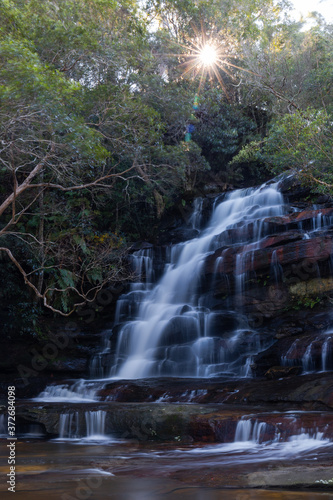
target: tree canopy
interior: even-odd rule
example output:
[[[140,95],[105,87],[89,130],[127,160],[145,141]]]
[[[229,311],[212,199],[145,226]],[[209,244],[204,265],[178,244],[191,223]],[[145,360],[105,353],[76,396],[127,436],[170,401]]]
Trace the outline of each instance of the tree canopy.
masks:
[[[303,24],[288,18],[288,4],[271,0],[209,1],[148,0],[144,3],[133,0],[56,0],[39,2],[35,0],[0,0],[0,217],[0,243],[2,270],[25,283],[22,302],[39,301],[53,311],[67,316],[85,302],[94,300],[99,290],[108,284],[131,279],[125,256],[132,241],[153,238],[165,210],[189,195],[194,196],[210,178],[222,185],[241,185],[245,178],[254,183],[273,173],[292,168],[318,191],[332,191],[332,93],[333,89],[332,28],[318,16],[314,27],[304,30]],[[206,81],[188,62],[188,56],[199,41],[214,39],[222,52],[221,63]],[[15,292],[9,286],[2,291],[5,304]],[[190,142],[183,141],[189,124],[193,131]],[[193,99],[197,93],[199,105],[193,110]]]

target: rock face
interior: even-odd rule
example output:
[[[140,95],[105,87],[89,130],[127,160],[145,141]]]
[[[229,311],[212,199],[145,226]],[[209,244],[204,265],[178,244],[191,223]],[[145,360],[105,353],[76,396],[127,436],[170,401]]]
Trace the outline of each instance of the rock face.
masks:
[[[302,206],[301,210],[295,209],[288,215],[270,217],[263,219],[262,224],[267,228],[268,236],[261,241],[259,249],[252,244],[238,245],[247,230],[250,238],[254,229],[251,224],[239,224],[238,228],[229,229],[229,235],[234,244],[221,247],[208,256],[201,270],[201,289],[211,296],[214,303],[214,310],[225,309],[231,307],[246,315],[252,327],[259,331],[261,336],[274,338],[274,345],[263,351],[253,358],[251,366],[252,374],[272,379],[309,372],[333,370],[333,317],[331,312],[333,292],[332,266],[333,244],[333,208],[329,204],[329,200],[325,197],[323,206],[314,208],[298,198],[298,205]],[[296,200],[297,185],[293,190],[289,185],[288,190],[291,199]],[[242,280],[241,291],[239,287],[240,276]]]
[[[331,437],[333,432],[333,401],[332,397],[333,381],[332,377],[318,376],[314,379],[294,377],[288,380],[284,379],[275,384],[274,389],[269,381],[259,381],[245,384],[238,381],[228,382],[217,381],[207,384],[200,382],[168,381],[169,387],[164,396],[165,402],[156,403],[159,381],[156,386],[150,381],[151,399],[143,391],[142,382],[136,383],[136,401],[121,401],[86,403],[49,403],[45,404],[30,402],[17,405],[17,433],[27,423],[38,424],[48,436],[68,437],[64,432],[75,432],[75,437],[85,437],[88,433],[90,416],[103,415],[103,434],[115,437],[135,439],[142,441],[153,440],[157,441],[210,442],[232,442],[237,440],[237,427],[240,432],[241,422],[247,422],[249,439],[262,422],[261,435],[256,437],[262,441],[270,441],[278,438],[284,441],[290,436],[305,433],[322,432],[324,437]],[[193,395],[192,404],[181,403],[168,404],[174,400],[179,400],[179,390],[190,387],[197,396]],[[118,383],[117,389],[121,399],[125,399],[129,389]],[[67,425],[63,425],[67,417]],[[196,402],[201,399],[201,403]]]
[[[230,274],[241,274],[236,267],[236,256],[242,253],[246,253],[241,268],[242,273],[250,271],[254,271],[260,275],[271,268],[273,252],[276,260],[274,264],[289,267],[295,264],[306,262],[313,270],[315,263],[325,262],[330,258],[332,251],[332,237],[329,235],[323,235],[309,239],[297,240],[297,234],[289,235],[285,233],[285,241],[278,235],[272,235],[264,242],[265,248],[246,252],[246,246],[220,249],[207,259],[203,270],[203,274],[223,273]]]

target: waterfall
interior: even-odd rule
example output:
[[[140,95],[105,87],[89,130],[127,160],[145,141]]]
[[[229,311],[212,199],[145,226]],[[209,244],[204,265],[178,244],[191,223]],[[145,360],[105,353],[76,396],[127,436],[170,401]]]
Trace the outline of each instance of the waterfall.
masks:
[[[88,439],[92,440],[101,439],[105,439],[105,426],[106,412],[101,410],[95,411],[84,411],[84,420],[80,418],[79,412],[65,413],[61,414],[59,420],[59,439],[77,439],[85,436]]]
[[[268,306],[273,308],[276,295],[269,297],[270,288],[277,289],[284,281],[280,250],[273,246],[279,243],[277,232],[282,233],[285,225],[296,226],[307,239],[333,221],[329,211],[317,209],[305,212],[298,212],[285,203],[277,183],[270,183],[255,189],[237,190],[217,199],[214,204],[212,214],[206,228],[201,229],[203,201],[198,199],[194,204],[194,211],[189,223],[198,235],[194,239],[160,249],[160,253],[149,244],[131,255],[133,274],[138,278],[117,301],[113,328],[105,331],[103,349],[90,361],[90,375],[94,380],[47,386],[36,401],[95,401],[99,399],[98,392],[101,388],[101,379],[135,379],[149,377],[251,377],[255,355],[269,347],[275,341],[271,335],[262,334],[253,327],[256,322],[248,318],[258,303],[258,316],[265,316],[265,301],[252,295],[268,284]],[[333,351],[331,337],[302,339],[300,350],[297,338],[281,359],[281,364],[302,366],[304,372],[333,370]],[[257,256],[266,256],[268,275],[256,274]],[[320,277],[320,267],[315,262],[311,275]]]
[[[200,229],[202,217],[203,202],[203,198],[196,198],[194,202],[193,211],[191,216],[189,220],[189,224],[191,225],[193,229]]]
[[[315,370],[315,360],[312,354],[313,345],[312,341],[308,346],[302,358],[303,371],[307,372],[311,372]]]
[[[138,251],[133,257],[137,272],[141,272],[143,281],[131,288],[129,293],[121,297],[117,307],[116,322],[120,325],[115,360],[109,376],[127,379],[158,376],[173,376],[206,377],[223,374],[238,376],[248,376],[248,370],[242,367],[258,349],[258,335],[250,328],[246,318],[242,313],[242,298],[246,279],[252,271],[253,252],[261,247],[261,242],[267,233],[264,218],[285,214],[286,206],[276,183],[255,189],[237,190],[227,195],[222,202],[216,205],[207,228],[200,233],[198,237],[187,242],[174,245],[169,253],[171,259],[166,264],[164,273],[155,286],[149,285],[152,278],[151,256]],[[223,245],[241,245],[236,256],[235,287],[240,301],[236,311],[224,311],[214,312],[207,308],[200,293],[200,275],[207,257]],[[193,227],[197,225],[202,206],[199,202],[195,207],[195,214],[191,220]]]
[[[270,270],[271,274],[274,278],[275,284],[278,285],[282,282],[283,276],[283,271],[282,267],[279,263],[276,250],[275,249],[272,253]]]
[[[96,411],[89,411],[85,412],[85,416],[87,433],[87,437],[91,439],[105,438],[105,424],[106,412],[101,410]]]
[[[35,401],[70,401],[80,402],[95,401],[95,397],[98,387],[93,383],[87,383],[84,379],[80,379],[71,385],[67,384],[53,385],[47,386],[42,393],[41,392],[37,398],[34,397]]]
[[[300,339],[295,340],[285,355],[281,359],[281,364],[284,366],[302,366],[304,374],[319,371],[331,371],[333,367],[333,363],[332,359],[333,355],[332,345],[333,347],[332,336],[327,336],[331,331],[324,334],[320,335],[313,339],[308,339],[306,345],[306,341],[303,341],[304,345],[303,348],[304,352],[300,349],[301,343]]]
[[[61,414],[59,421],[59,439],[74,439],[79,437],[79,415],[77,411],[73,413]]]
[[[325,371],[329,370],[331,368],[332,348],[332,338],[330,335],[327,340],[326,339],[322,345],[322,370]]]
[[[245,420],[247,419],[241,419],[237,424],[235,435],[234,442],[246,442],[251,441],[254,443],[260,443],[264,440],[264,436],[267,429],[267,424],[264,422],[258,422],[256,419],[254,423],[251,419]],[[275,440],[279,437],[276,435]]]

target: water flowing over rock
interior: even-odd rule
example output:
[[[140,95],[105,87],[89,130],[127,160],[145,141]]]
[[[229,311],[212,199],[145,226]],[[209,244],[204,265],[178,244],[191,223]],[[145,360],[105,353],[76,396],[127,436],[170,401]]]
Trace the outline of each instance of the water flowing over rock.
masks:
[[[215,206],[208,228],[202,231],[199,237],[172,247],[162,276],[155,286],[149,284],[152,265],[145,261],[141,250],[133,255],[136,270],[140,269],[143,281],[140,285],[134,284],[131,291],[120,300],[117,319],[121,319],[122,311],[126,310],[133,320],[125,322],[120,329],[116,355],[108,376],[122,378],[134,378],[158,376],[183,376],[206,377],[227,372],[237,376],[247,375],[246,364],[252,355],[265,346],[257,334],[250,326],[246,317],[239,311],[223,309],[218,312],[211,311],[211,305],[201,290],[201,276],[209,258],[219,247],[229,245],[229,253],[233,254],[236,269],[230,268],[226,274],[231,273],[237,290],[241,295],[244,290],[244,281],[249,266],[244,262],[259,249],[267,234],[264,220],[269,217],[284,216],[286,209],[283,198],[275,184],[256,189],[240,190],[227,195],[225,200]],[[231,259],[222,252],[215,263],[212,273],[212,283]],[[200,220],[200,203],[196,203],[191,221],[194,228]],[[243,247],[233,246],[233,231],[237,231],[237,243],[244,242]],[[137,308],[133,315],[133,298]]]
[[[195,201],[193,214],[188,220],[189,227],[197,232],[197,236],[185,242],[157,247],[147,243],[134,245],[130,259],[136,280],[130,286],[128,292],[120,296],[117,302],[113,326],[105,331],[101,351],[90,359],[90,381],[81,380],[47,387],[37,400],[42,401],[145,401],[151,400],[169,401],[168,391],[157,392],[156,396],[125,384],[113,390],[109,389],[111,381],[160,377],[201,378],[248,379],[254,377],[264,377],[271,382],[305,373],[327,372],[333,370],[332,315],[328,311],[316,313],[312,309],[322,295],[333,291],[332,266],[332,209],[313,206],[298,208],[289,204],[280,191],[278,183],[269,183],[255,189],[238,190],[216,198],[207,227],[202,229],[201,209],[205,205],[207,221],[207,206],[200,200]],[[171,397],[171,401],[210,401],[206,391],[202,387],[185,390]]]
[[[101,410],[89,410],[84,412],[84,419],[83,416],[83,412],[76,411],[68,413],[62,413],[59,418],[59,422],[58,431],[60,439],[77,439],[84,436],[90,440],[96,440],[105,439],[105,426],[106,412]]]
[[[260,330],[266,319],[277,317],[283,309],[295,303],[333,290],[331,255],[333,248],[329,229],[333,222],[333,209],[314,207],[300,211],[288,204],[279,190],[279,183],[272,183],[256,189],[238,190],[216,199],[210,221],[197,237],[168,247],[164,250],[165,266],[161,269],[161,257],[153,247],[142,248],[132,254],[133,269],[141,281],[132,284],[130,291],[118,300],[113,337],[113,355],[109,345],[92,363],[92,375],[108,378],[131,379],[162,376],[183,377],[207,377],[224,375],[240,377],[253,376],[253,359],[259,352],[267,350],[276,339],[272,334]],[[193,230],[200,231],[202,198],[195,201],[193,214],[188,221]],[[324,369],[331,369],[331,346],[326,342],[321,356]],[[114,350],[114,337],[118,339]]]

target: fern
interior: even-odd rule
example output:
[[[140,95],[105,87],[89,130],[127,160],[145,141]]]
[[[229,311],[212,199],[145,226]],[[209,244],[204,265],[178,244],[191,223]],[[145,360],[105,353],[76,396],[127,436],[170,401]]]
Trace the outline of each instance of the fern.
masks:
[[[75,287],[75,279],[74,281],[75,275],[71,271],[64,269],[60,269],[60,276],[58,281],[61,287],[65,287],[63,288],[70,287]]]

